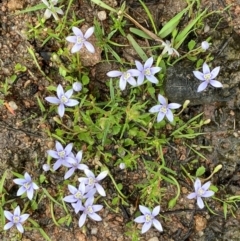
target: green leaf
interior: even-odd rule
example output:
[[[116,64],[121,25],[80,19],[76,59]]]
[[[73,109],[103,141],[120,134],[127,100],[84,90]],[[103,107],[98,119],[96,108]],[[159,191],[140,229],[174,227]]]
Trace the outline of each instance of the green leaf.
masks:
[[[190,40],[192,41],[188,42],[188,49],[191,50],[195,47],[196,43],[194,40]]]
[[[185,14],[189,7],[183,10],[172,18],[172,19],[165,24],[158,34],[158,35],[160,38],[164,38],[168,36],[168,35],[172,33],[172,32],[177,26],[182,18],[183,15]]]
[[[198,168],[196,172],[196,176],[198,177],[204,174],[205,172],[205,167],[202,166]]]
[[[176,201],[178,201],[174,198],[172,199],[168,202],[168,208],[172,208],[176,205]]]
[[[100,6],[101,7],[113,12],[117,12],[117,10],[111,7],[100,0],[91,0],[92,2]]]
[[[112,205],[117,205],[119,202],[119,197],[116,197],[112,199]]]
[[[189,34],[193,29],[193,28],[198,21],[202,18],[205,13],[206,13],[207,9],[205,9],[197,18],[189,22],[189,23],[177,36],[174,41],[176,44],[174,45],[175,49],[178,49],[184,41]]]
[[[219,190],[218,189],[216,186],[212,185],[211,185],[209,189],[210,190],[214,191],[215,193]]]
[[[89,78],[87,75],[83,75],[82,78],[82,83],[83,85],[87,85],[88,84],[90,79]]]
[[[139,56],[143,61],[146,61],[148,58],[144,51],[143,50],[134,39],[129,33],[127,36],[127,38],[135,50]]]
[[[141,30],[140,30],[136,28],[130,28],[130,32],[131,32],[136,35],[145,39],[153,39],[151,37]]]

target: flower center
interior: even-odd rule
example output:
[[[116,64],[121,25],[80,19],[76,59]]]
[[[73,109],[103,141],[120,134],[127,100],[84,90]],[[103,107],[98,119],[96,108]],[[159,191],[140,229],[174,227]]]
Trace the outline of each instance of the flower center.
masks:
[[[167,109],[166,106],[161,106],[160,111],[161,112],[165,114],[167,113]]]
[[[27,189],[29,189],[31,185],[31,182],[27,182],[22,185]]]
[[[95,181],[95,179],[91,177],[89,177],[88,181],[88,185],[94,185]]]
[[[84,42],[84,38],[80,36],[77,36],[77,44],[82,44]]]
[[[127,72],[124,72],[123,75],[123,79],[126,80],[130,78],[131,76],[131,74]]]
[[[204,79],[209,82],[211,79],[211,73],[207,73],[209,74],[204,74]]]
[[[146,222],[150,222],[152,220],[152,216],[148,214],[145,214],[145,220]]]
[[[74,195],[75,198],[78,199],[82,199],[83,197],[82,193],[79,191],[77,191]]]
[[[197,192],[198,195],[201,196],[203,195],[205,191],[201,188],[199,188]]]
[[[86,212],[90,214],[92,214],[94,212],[92,206],[89,206],[86,208]]]
[[[19,223],[20,219],[20,217],[18,216],[13,216],[13,222],[15,223]]]
[[[62,95],[60,99],[61,103],[65,104],[66,103],[68,102],[68,98],[64,95]]]
[[[63,150],[64,151],[60,151],[59,150],[58,155],[60,158],[64,158],[65,156],[65,151]]]
[[[151,71],[150,68],[148,68],[144,70],[144,74],[148,76],[151,75]]]

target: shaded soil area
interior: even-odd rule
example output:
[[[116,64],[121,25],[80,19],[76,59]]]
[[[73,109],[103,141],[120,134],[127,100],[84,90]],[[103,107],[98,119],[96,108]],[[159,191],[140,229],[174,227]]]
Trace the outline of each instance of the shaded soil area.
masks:
[[[212,35],[210,51],[214,57],[214,66],[221,66],[221,72],[218,80],[225,84],[223,93],[211,91],[207,94],[214,97],[203,99],[201,95],[193,105],[187,108],[181,117],[186,121],[203,112],[204,119],[210,119],[211,123],[202,129],[205,134],[187,143],[203,154],[206,158],[198,158],[199,163],[191,162],[196,158],[196,154],[182,140],[173,142],[164,147],[165,159],[167,166],[178,173],[177,179],[181,186],[181,194],[174,209],[168,209],[168,201],[177,191],[170,185],[163,186],[167,191],[161,202],[161,222],[163,226],[164,232],[160,234],[156,229],[152,228],[138,240],[155,241],[171,240],[178,241],[219,241],[224,240],[239,241],[240,212],[237,205],[233,215],[228,215],[225,220],[221,203],[213,199],[208,199],[208,204],[216,215],[209,212],[206,208],[202,210],[196,208],[194,200],[187,200],[186,196],[192,191],[192,184],[186,182],[181,172],[181,165],[188,166],[193,173],[196,168],[202,165],[206,167],[207,177],[219,163],[224,167],[211,180],[219,189],[218,198],[227,194],[232,195],[240,195],[240,116],[239,112],[240,100],[239,92],[240,74],[240,20],[239,16],[240,4],[237,0],[213,1],[201,1],[204,8],[221,11],[228,5],[233,4],[229,10],[208,17],[204,23],[205,27],[196,35],[191,36],[199,43]],[[0,0],[0,84],[5,83],[7,78],[10,84],[7,93],[0,92],[0,98],[10,105],[13,101],[17,107],[13,115],[4,104],[0,106],[0,176],[7,170],[7,177],[5,185],[8,200],[15,198],[20,206],[24,206],[23,200],[16,196],[17,188],[12,181],[13,177],[12,171],[20,173],[28,172],[35,180],[43,173],[42,166],[47,160],[47,150],[54,148],[55,142],[47,133],[53,131],[57,126],[51,116],[47,116],[39,109],[37,97],[44,102],[50,82],[46,77],[50,77],[56,85],[65,81],[57,72],[50,55],[60,47],[53,41],[42,47],[38,39],[26,39],[26,29],[29,24],[37,25],[38,19],[36,13],[14,15],[15,11],[40,3],[34,0],[26,0],[6,1]],[[139,204],[139,193],[135,193],[129,199],[129,206],[118,205],[116,213],[105,205],[104,201],[111,206],[111,202],[116,195],[116,191],[113,187],[110,178],[106,178],[103,183],[107,193],[107,197],[99,202],[105,206],[98,214],[103,218],[103,222],[88,221],[84,229],[78,227],[79,216],[72,211],[73,222],[68,226],[64,224],[56,226],[51,217],[51,211],[49,199],[43,194],[38,210],[32,211],[31,218],[37,222],[53,241],[63,240],[80,241],[126,241],[130,240],[131,229],[125,225],[133,220]],[[109,79],[105,74],[110,70],[118,68],[119,64],[100,62],[104,57],[99,50],[94,59],[90,59],[86,56],[84,65],[89,69],[90,77],[89,87],[91,94],[98,96],[99,100],[106,100],[109,93],[106,83]],[[128,195],[135,189],[135,185],[144,182],[149,176],[144,167],[143,159],[139,158],[136,170],[119,170],[118,166],[111,165],[111,172],[117,182],[123,185],[124,194]],[[157,1],[147,0],[146,4],[150,10],[159,29],[165,23],[180,11],[186,7],[185,1],[172,0],[168,1],[164,0]],[[78,18],[85,19],[85,26],[93,26],[93,20],[102,9],[84,0],[74,1],[73,10]],[[13,231],[3,232],[0,228],[0,239],[5,241],[16,240],[30,241],[45,240],[37,229],[26,228],[22,238]],[[47,182],[43,186],[51,196],[58,198],[59,185],[63,183],[64,169],[56,173],[46,172]],[[145,27],[151,26],[146,14],[137,0],[126,1],[129,14]],[[133,48],[129,45],[124,48],[116,47],[115,51],[126,61],[133,62],[137,55]],[[175,84],[182,72],[180,68],[173,68],[171,78]],[[35,52],[37,61],[44,73],[40,72],[29,53],[28,48],[32,48]],[[54,212],[57,220],[64,216],[63,210],[54,204]],[[118,34],[113,40],[120,44],[128,44],[127,40]],[[101,23],[108,32],[112,22],[107,14],[107,19]],[[121,1],[109,0],[108,4],[115,8],[120,6]],[[15,66],[19,63],[26,67],[26,71],[17,71]],[[145,46],[152,44],[142,39],[138,39],[138,43]],[[96,160],[90,160],[88,164],[94,168],[98,166]],[[16,79],[12,85],[10,77],[16,74]],[[134,27],[128,20],[125,28]],[[145,159],[151,159],[151,155],[145,152]],[[54,29],[55,25],[47,22],[48,26]],[[184,46],[180,50],[180,55],[184,54]],[[183,18],[182,27],[187,22]],[[165,130],[165,134],[169,134],[169,130]],[[168,97],[171,101],[171,92]],[[63,40],[62,45],[67,45]],[[180,97],[177,93],[174,97]]]

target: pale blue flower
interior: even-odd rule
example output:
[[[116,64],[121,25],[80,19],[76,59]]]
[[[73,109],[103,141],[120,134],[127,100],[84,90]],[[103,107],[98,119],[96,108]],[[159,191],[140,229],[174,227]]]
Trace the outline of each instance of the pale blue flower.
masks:
[[[76,100],[72,99],[69,98],[71,97],[73,93],[73,89],[68,90],[65,94],[63,88],[60,84],[59,84],[57,88],[57,94],[58,98],[56,97],[47,97],[44,99],[53,104],[55,104],[59,105],[58,108],[58,113],[60,117],[64,117],[63,116],[65,112],[65,106],[71,107],[74,106],[78,105],[80,103]]]
[[[6,230],[10,229],[11,227],[16,226],[19,232],[23,233],[24,231],[22,224],[22,223],[26,221],[30,215],[28,214],[23,214],[21,215],[20,207],[18,205],[14,210],[13,214],[10,212],[5,210],[4,212],[4,216],[11,222],[6,223],[3,229]]]
[[[55,171],[56,170],[61,166],[68,166],[69,164],[69,162],[74,162],[74,160],[72,156],[72,151],[73,145],[72,143],[68,144],[64,149],[60,142],[56,141],[55,148],[56,148],[56,152],[55,150],[49,150],[47,151],[48,155],[52,157],[53,158],[57,159],[57,160],[53,166],[53,170]]]
[[[34,189],[39,189],[39,187],[33,182],[32,181],[31,177],[27,172],[24,174],[24,178],[21,178],[13,179],[13,182],[21,186],[18,191],[17,194],[17,196],[21,196],[22,194],[26,192],[29,199],[30,200],[32,200],[34,193]]]
[[[220,70],[220,68],[219,66],[215,68],[214,68],[211,72],[209,67],[205,62],[203,65],[203,72],[197,71],[193,71],[194,76],[202,82],[199,86],[197,90],[197,92],[200,92],[206,89],[208,85],[209,84],[217,88],[220,88],[224,86],[218,81],[214,79],[218,74]]]
[[[151,108],[150,108],[149,112],[152,113],[158,113],[157,119],[157,123],[158,122],[162,121],[165,116],[171,122],[173,121],[174,117],[172,112],[171,109],[176,109],[180,107],[181,105],[176,103],[172,103],[168,104],[166,99],[161,95],[159,93],[158,97],[158,101],[161,103],[158,105],[156,105]]]
[[[150,57],[145,63],[143,66],[139,61],[135,61],[136,66],[140,73],[139,73],[137,81],[137,85],[141,85],[143,82],[145,78],[151,82],[154,83],[158,83],[158,79],[153,75],[155,74],[161,70],[161,68],[159,67],[152,67],[153,61],[153,57]]]
[[[103,205],[93,205],[94,199],[94,197],[89,197],[84,204],[84,206],[81,206],[80,210],[83,211],[82,215],[80,216],[79,223],[79,227],[82,227],[84,224],[86,220],[87,216],[96,221],[101,221],[102,219],[96,212],[100,211],[103,207]]]
[[[65,174],[64,179],[68,179],[75,171],[75,170],[79,169],[80,170],[88,169],[88,166],[84,164],[82,164],[80,163],[82,159],[82,151],[79,151],[76,156],[75,158],[74,155],[70,155],[71,158],[72,156],[72,159],[68,159],[67,162],[66,164],[65,162],[65,166],[69,168],[69,169]]]
[[[86,194],[86,190],[85,185],[84,183],[80,183],[78,189],[71,185],[68,185],[68,188],[70,192],[72,195],[69,195],[63,198],[64,201],[67,202],[71,203],[75,211],[75,213],[77,213],[81,210],[82,204],[82,200],[91,197],[93,197],[96,192],[96,189],[92,189],[88,192]]]
[[[72,29],[74,34],[76,35],[72,36],[69,36],[65,39],[68,41],[72,43],[74,43],[74,45],[71,50],[71,54],[72,53],[78,52],[84,45],[90,53],[94,53],[95,51],[94,46],[89,42],[87,40],[94,32],[94,27],[90,27],[86,32],[83,36],[83,34],[82,31],[78,28],[77,27],[73,27]]]
[[[214,195],[214,192],[210,190],[208,190],[211,184],[210,180],[203,185],[201,185],[201,183],[200,179],[197,178],[194,183],[194,186],[195,192],[191,193],[186,197],[189,199],[197,198],[197,203],[200,209],[202,209],[204,207],[204,203],[202,199],[202,197],[210,197]]]
[[[133,69],[131,69],[124,72],[118,71],[117,70],[109,71],[107,74],[107,76],[112,77],[118,77],[120,76],[119,86],[121,90],[124,90],[126,87],[127,81],[130,85],[134,86],[137,86],[137,83],[135,78],[133,77],[139,76],[140,73],[139,70]]]
[[[57,20],[59,19],[57,13],[62,15],[64,14],[62,10],[63,9],[61,9],[57,7],[54,6],[58,3],[58,0],[49,0],[49,4],[47,0],[42,0],[42,1],[46,6],[47,8],[44,14],[44,18],[47,19],[49,19],[52,14],[56,21]]]
[[[87,177],[80,177],[78,180],[86,185],[87,191],[95,187],[98,193],[102,196],[106,196],[105,189],[104,191],[103,187],[98,183],[107,176],[108,172],[109,171],[104,171],[100,173],[96,178],[94,174],[94,173],[88,169],[85,169],[84,171]]]
[[[203,41],[201,44],[201,46],[203,50],[207,50],[209,47],[209,43],[207,41]]]
[[[135,222],[138,223],[144,223],[142,227],[141,233],[145,233],[146,232],[151,228],[152,224],[153,224],[156,229],[161,232],[163,231],[162,225],[161,224],[155,217],[159,214],[160,210],[160,206],[156,206],[153,210],[152,213],[147,207],[140,205],[139,204],[139,208],[141,212],[143,215],[140,216],[134,219]]]
[[[78,92],[82,90],[82,84],[79,82],[74,82],[72,86],[74,91]]]
[[[163,55],[166,53],[168,53],[169,56],[178,56],[179,58],[179,54],[177,50],[172,47],[172,43],[170,41],[166,40],[166,42],[162,42],[162,45],[164,48],[162,52],[162,56]]]

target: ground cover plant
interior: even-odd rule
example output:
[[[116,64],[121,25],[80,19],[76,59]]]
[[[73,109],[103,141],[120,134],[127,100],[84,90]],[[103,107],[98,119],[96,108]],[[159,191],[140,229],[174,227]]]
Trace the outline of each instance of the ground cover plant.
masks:
[[[202,126],[209,124],[209,120],[202,119],[202,113],[186,120],[181,116],[191,102],[187,99],[182,103],[170,103],[164,93],[164,79],[168,68],[184,59],[193,63],[192,76],[199,80],[198,92],[204,91],[208,88],[223,88],[222,83],[216,79],[222,67],[214,65],[214,58],[208,50],[212,37],[197,43],[197,30],[202,29],[205,18],[214,13],[202,8],[198,0],[187,1],[187,7],[158,29],[154,22],[152,16],[144,2],[139,1],[147,15],[152,25],[149,29],[143,26],[129,14],[125,2],[118,10],[99,0],[90,1],[98,8],[106,10],[111,19],[109,28],[105,29],[98,17],[92,20],[92,25],[83,27],[86,22],[74,13],[74,1],[43,0],[39,4],[23,10],[19,14],[31,13],[38,15],[38,25],[28,26],[27,35],[29,39],[37,39],[43,47],[53,43],[58,47],[51,56],[55,70],[47,76],[38,63],[35,52],[30,47],[28,50],[37,68],[49,81],[45,95],[38,99],[38,104],[44,120],[51,118],[54,124],[45,132],[54,140],[55,148],[48,148],[46,162],[41,167],[41,175],[37,176],[26,172],[12,171],[14,185],[19,185],[14,198],[10,198],[5,186],[7,172],[1,177],[0,188],[1,199],[0,216],[2,232],[15,232],[18,241],[26,231],[34,229],[40,232],[45,240],[52,240],[34,217],[43,200],[48,199],[52,221],[57,226],[65,225],[69,227],[77,220],[79,229],[85,230],[86,224],[92,221],[100,222],[104,219],[101,215],[102,209],[108,209],[113,212],[120,213],[119,207],[123,206],[129,210],[132,205],[132,199],[138,199],[126,226],[125,237],[131,240],[140,240],[146,232],[154,228],[160,233],[164,232],[166,218],[163,211],[174,210],[181,197],[191,204],[198,210],[205,208],[211,214],[216,215],[213,202],[220,203],[225,218],[236,210],[240,196],[232,196],[227,193],[219,195],[221,187],[215,185],[212,177],[222,169],[221,164],[215,166],[210,172],[206,172],[207,167],[200,161],[205,158],[202,152],[191,144],[198,137],[203,135]],[[97,87],[92,89],[90,67],[84,63],[84,57],[92,58],[100,53],[102,63],[115,63],[115,68],[107,70],[104,90]],[[189,164],[178,164],[179,168],[169,165],[165,159],[166,149],[174,143],[179,143],[189,147],[198,158]],[[114,168],[130,173],[137,170],[141,162],[147,176],[131,189],[115,178]],[[117,50],[125,47],[130,44],[138,57],[131,62],[121,58]],[[62,177],[62,181],[57,186],[55,192],[50,192],[48,185],[48,173]],[[152,43],[146,47],[141,46],[137,40],[144,38]],[[114,35],[120,35],[125,41],[123,45],[114,41]],[[181,179],[188,184],[188,194],[183,194]],[[1,92],[7,95],[9,81],[2,85]],[[62,209],[62,217],[55,217],[55,207]],[[189,20],[182,23],[184,16],[189,16]],[[127,27],[126,20],[132,23],[131,28]],[[27,71],[21,66],[15,66],[22,71]],[[10,112],[14,112],[11,106],[7,106]],[[168,205],[161,205],[164,201]],[[168,193],[171,188],[174,192]]]

